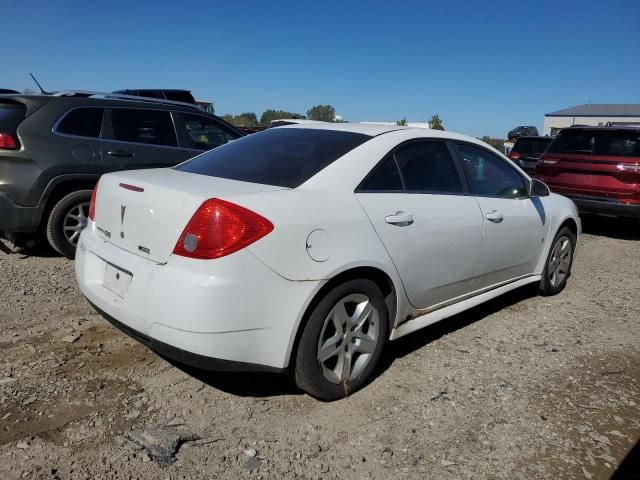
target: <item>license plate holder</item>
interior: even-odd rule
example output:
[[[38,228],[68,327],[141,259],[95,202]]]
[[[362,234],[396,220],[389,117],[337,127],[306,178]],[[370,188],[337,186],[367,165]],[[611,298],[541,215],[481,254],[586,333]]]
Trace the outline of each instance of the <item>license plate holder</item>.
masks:
[[[107,262],[105,269],[105,273],[103,283],[104,287],[120,297],[124,298],[132,279],[132,274]]]

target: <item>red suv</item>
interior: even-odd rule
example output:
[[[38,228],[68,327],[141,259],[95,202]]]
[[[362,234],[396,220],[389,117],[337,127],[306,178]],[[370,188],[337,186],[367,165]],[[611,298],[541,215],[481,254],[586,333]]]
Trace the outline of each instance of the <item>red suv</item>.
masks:
[[[535,169],[535,177],[545,182],[555,192],[571,198],[582,212],[599,213],[640,218],[640,126],[634,127],[574,127],[561,130],[542,156]]]

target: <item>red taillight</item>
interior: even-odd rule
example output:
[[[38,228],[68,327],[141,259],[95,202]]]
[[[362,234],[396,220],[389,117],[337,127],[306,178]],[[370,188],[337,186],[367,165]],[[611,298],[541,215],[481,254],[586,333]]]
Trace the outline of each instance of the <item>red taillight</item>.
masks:
[[[201,259],[213,259],[220,258],[242,249],[270,233],[275,228],[271,222],[258,214],[238,205],[219,199],[212,198],[205,201],[197,210],[185,228],[174,248],[173,253],[185,257]]]
[[[1,133],[0,131],[0,149],[17,149],[17,142],[15,138],[11,135],[7,133]]]
[[[96,183],[96,184],[92,192],[89,208],[88,218],[93,221],[95,220],[95,215],[96,197],[99,183]]]
[[[509,157],[510,158],[514,160],[515,160],[519,159],[520,155],[520,153],[518,152],[510,152]]]

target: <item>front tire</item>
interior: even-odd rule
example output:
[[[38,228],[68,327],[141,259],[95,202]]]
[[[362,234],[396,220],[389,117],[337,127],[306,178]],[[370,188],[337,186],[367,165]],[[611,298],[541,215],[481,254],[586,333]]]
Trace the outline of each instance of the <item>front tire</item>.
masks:
[[[65,196],[56,203],[52,209],[47,220],[46,231],[47,239],[52,248],[62,255],[70,259],[74,259],[78,239],[88,220],[88,213],[92,190],[79,190],[70,193]]]
[[[568,227],[564,227],[559,230],[554,239],[548,255],[539,288],[541,293],[546,296],[555,295],[559,293],[565,288],[567,281],[571,274],[571,271],[576,242],[576,237]]]
[[[370,379],[380,357],[388,335],[388,313],[382,292],[373,281],[365,279],[355,279],[336,286],[325,295],[312,311],[301,335],[295,358],[294,375],[296,384],[304,391],[321,400],[333,400],[345,397],[362,387]]]

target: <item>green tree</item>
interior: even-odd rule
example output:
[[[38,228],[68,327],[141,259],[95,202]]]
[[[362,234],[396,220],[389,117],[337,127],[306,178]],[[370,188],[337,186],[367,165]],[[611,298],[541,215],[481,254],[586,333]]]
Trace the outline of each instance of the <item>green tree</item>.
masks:
[[[310,120],[332,122],[335,120],[335,108],[330,105],[317,105],[310,108],[307,112],[307,116]]]
[[[442,121],[438,115],[434,114],[429,120],[430,128],[432,129],[441,130],[445,130],[443,126]]]
[[[307,118],[304,115],[280,110],[269,109],[262,113],[259,123],[264,126],[268,126],[272,120],[285,119],[303,119]]]
[[[256,114],[252,112],[246,112],[238,115],[231,115],[227,114],[222,117],[224,120],[236,126],[243,127],[255,127],[258,123]]]
[[[492,143],[492,138],[486,135],[482,137],[481,140],[486,143],[491,145]]]
[[[407,126],[407,122],[406,117],[399,120],[396,123],[397,126]]]

